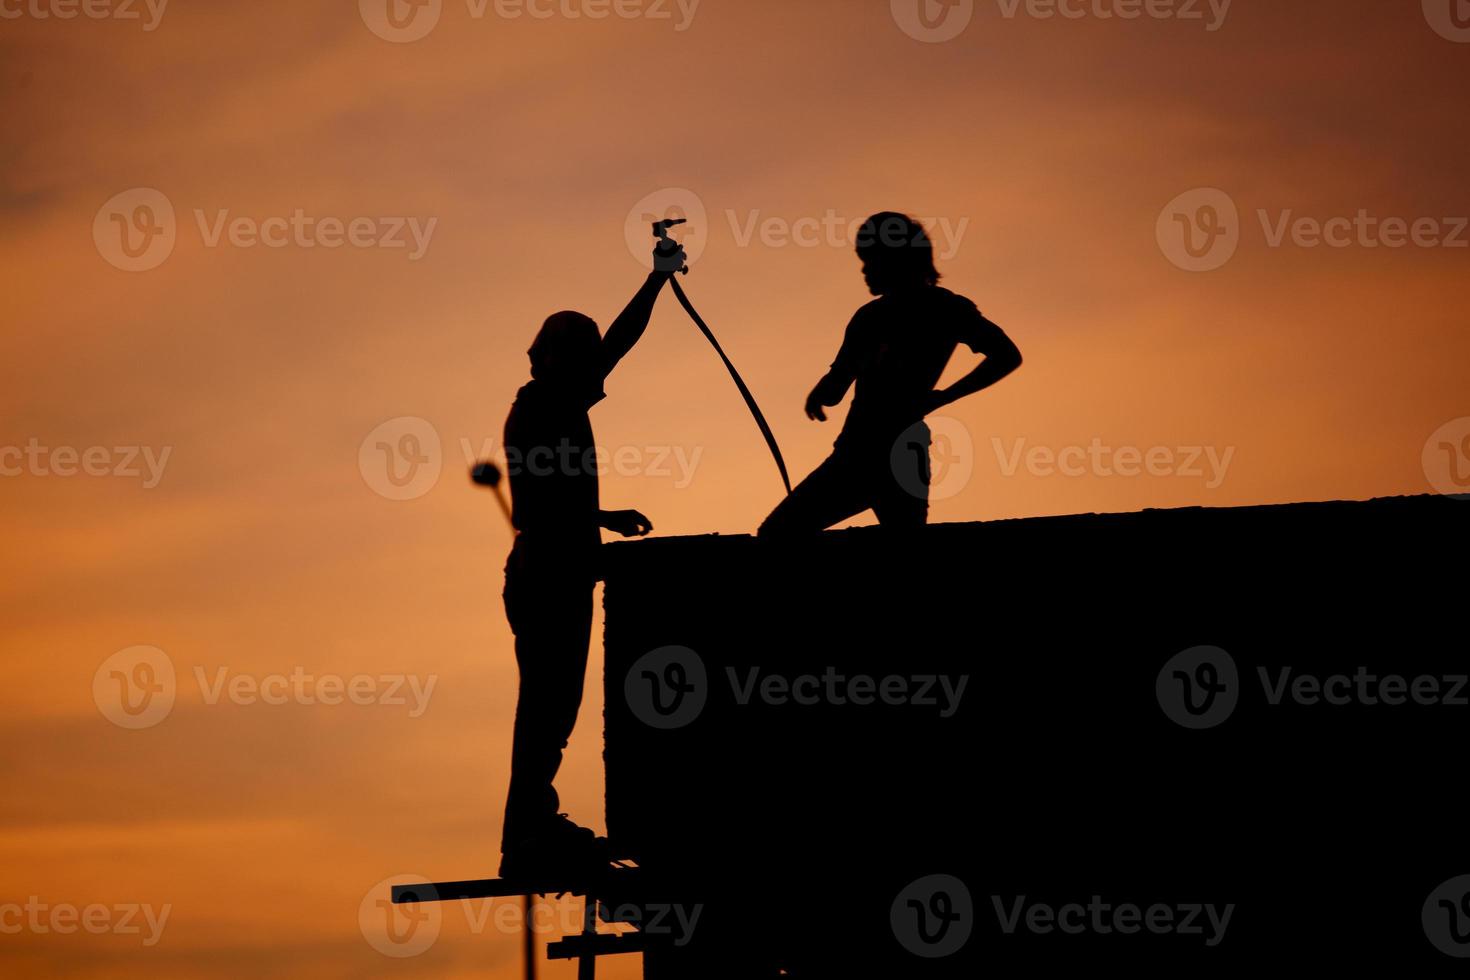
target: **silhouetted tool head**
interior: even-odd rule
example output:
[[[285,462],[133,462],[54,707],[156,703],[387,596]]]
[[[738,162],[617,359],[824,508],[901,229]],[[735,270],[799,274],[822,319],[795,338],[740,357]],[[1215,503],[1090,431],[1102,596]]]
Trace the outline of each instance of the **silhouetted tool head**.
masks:
[[[493,493],[499,508],[514,533],[515,529],[512,511],[501,488],[502,478],[502,472],[494,463],[487,461],[481,461],[473,465],[470,471],[472,482],[477,485],[491,489]]]
[[[686,223],[687,219],[666,219],[653,223],[653,233],[659,240],[669,240],[668,233],[669,228]]]
[[[471,468],[471,480],[478,485],[493,488],[499,487],[502,477],[500,469],[494,464],[490,462],[478,462]]]
[[[652,224],[653,233],[660,243],[656,248],[657,256],[664,257],[675,255],[680,247],[679,243],[668,234],[668,228],[686,223],[687,219],[665,219]],[[676,271],[687,276],[689,270],[688,266],[684,265]]]

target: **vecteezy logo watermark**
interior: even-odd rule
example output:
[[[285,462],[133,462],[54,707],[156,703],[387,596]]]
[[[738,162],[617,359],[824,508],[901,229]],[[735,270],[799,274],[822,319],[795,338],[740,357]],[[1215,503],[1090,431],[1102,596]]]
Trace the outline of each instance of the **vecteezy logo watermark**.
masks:
[[[289,216],[271,216],[263,218],[248,216],[231,216],[230,209],[218,209],[211,216],[202,209],[194,209],[196,224],[206,248],[218,248],[222,242],[236,248],[246,249],[264,246],[268,248],[335,249],[347,246],[358,249],[408,249],[407,260],[416,262],[426,254],[438,221],[437,216],[423,219],[413,216],[356,217],[348,218],[310,216],[302,208],[295,208]]]
[[[230,209],[217,209],[211,214],[197,208],[192,211],[203,246],[212,249],[225,245],[241,249],[262,248],[337,249],[345,246],[357,249],[408,249],[407,260],[416,261],[426,254],[439,219],[397,216],[344,218],[311,216],[298,207],[291,214],[265,217],[232,216]],[[171,255],[179,235],[173,204],[162,192],[151,188],[134,188],[114,196],[99,209],[93,224],[93,240],[102,258],[123,271],[140,272],[157,268]]]
[[[120,650],[109,657],[97,668],[93,680],[93,699],[101,714],[115,725],[127,729],[144,729],[158,724],[168,716],[174,706],[177,690],[174,665],[165,652],[154,646],[139,645]]]
[[[110,905],[97,903],[80,906],[70,903],[46,903],[37,896],[29,896],[25,903],[7,902],[0,905],[0,934],[15,935],[20,933],[69,935],[81,932],[93,935],[141,936],[142,947],[153,947],[159,942],[172,910],[171,903],[155,908],[152,904],[124,903]]]
[[[1431,27],[1442,37],[1455,43],[1470,43],[1470,0],[1422,0],[1424,14]]]
[[[674,489],[683,490],[691,486],[705,451],[702,446],[640,445],[575,447],[567,438],[555,445],[528,447],[498,447],[494,439],[481,439],[477,451],[474,440],[462,436],[458,441],[467,467],[495,457],[502,449],[506,462],[504,473],[513,478],[525,472],[533,476],[596,474],[671,480]],[[417,499],[432,491],[439,482],[444,462],[441,437],[432,423],[415,416],[402,416],[379,424],[359,444],[359,470],[368,488],[387,499],[397,501]]]
[[[942,500],[956,496],[969,484],[973,476],[975,452],[969,429],[959,420],[945,416],[932,416],[925,422],[930,431],[930,450],[929,454],[930,476],[928,494],[930,500]]]
[[[894,900],[890,908],[890,925],[897,940],[909,952],[924,958],[942,958],[958,952],[969,940],[975,924],[974,908],[970,892],[963,881],[951,875],[935,874],[918,879],[904,888]]]
[[[431,946],[441,932],[442,921],[433,914],[441,908],[433,884],[418,876],[396,876],[377,883],[364,898],[359,909],[359,928],[371,946],[387,955],[400,958],[418,955]],[[479,936],[490,930],[506,936],[523,936],[527,929],[534,934],[566,935],[581,932],[585,926],[585,904],[578,902],[533,901],[528,911],[518,897],[510,901],[483,899],[452,903],[462,910],[469,933]],[[604,903],[599,911],[605,922],[633,925],[643,935],[669,941],[675,948],[689,944],[705,907],[662,902],[614,903]],[[416,901],[394,906],[391,900],[393,886],[412,885],[408,892]]]
[[[38,438],[32,437],[25,446],[0,446],[0,477],[34,476],[67,478],[79,475],[121,478],[141,478],[143,489],[153,489],[160,483],[174,447],[128,446],[107,447],[43,446]]]
[[[383,422],[368,433],[360,445],[358,457],[360,473],[369,488],[386,499],[400,501],[416,499],[428,493],[438,483],[443,463],[441,441],[437,429],[425,419],[412,416],[402,416]]]
[[[754,703],[775,707],[809,707],[821,705],[863,708],[878,705],[937,710],[941,718],[949,719],[958,711],[970,677],[929,674],[874,676],[860,674],[846,675],[831,665],[821,672],[792,675],[767,671],[758,666],[743,668],[727,666],[724,671],[734,706],[746,707]],[[651,727],[668,730],[684,727],[699,718],[713,690],[705,665],[696,652],[684,646],[665,646],[649,652],[633,664],[624,679],[624,695],[635,716]]]
[[[1454,958],[1470,958],[1470,875],[1461,875],[1446,881],[1431,892],[1422,907],[1421,920],[1427,938],[1441,952]]]
[[[1144,907],[1131,903],[1109,904],[1095,894],[1087,904],[1069,903],[1059,907],[1043,903],[1028,903],[1025,895],[1004,899],[1000,896],[992,896],[992,903],[1003,933],[1011,936],[1022,928],[1033,934],[1100,935],[1150,933],[1156,935],[1198,936],[1203,938],[1205,946],[1213,948],[1222,943],[1236,907],[1233,903],[1218,907],[1213,904],[1184,903],[1174,904],[1157,903]]]
[[[1037,20],[1079,20],[1084,19],[1133,21],[1145,18],[1156,20],[1198,21],[1204,23],[1206,31],[1213,33],[1223,28],[1233,0],[996,0],[996,5],[1003,19],[1014,20],[1022,16]],[[928,43],[939,43],[957,38],[969,26],[975,11],[975,0],[890,0],[892,17],[903,31],[914,39]]]
[[[1214,33],[1223,28],[1234,0],[996,0],[1003,17],[1010,21],[1023,13],[1031,19],[1048,20],[1058,18],[1069,20],[1095,19],[1128,21],[1143,19],[1202,22],[1207,32]]]
[[[1241,231],[1238,210],[1232,198],[1223,191],[1215,188],[1199,188],[1180,195],[1166,205],[1156,221],[1156,239],[1164,255],[1177,267],[1190,272],[1212,271],[1225,265],[1234,255],[1240,243]]]
[[[1470,248],[1470,217],[1382,217],[1360,207],[1355,214],[1321,218],[1297,215],[1293,209],[1255,211],[1267,248],[1335,249]],[[1182,194],[1162,210],[1156,226],[1157,241],[1164,255],[1179,268],[1195,272],[1215,271],[1231,261],[1241,242],[1243,229],[1235,201],[1227,194],[1215,188],[1202,188]]]
[[[848,216],[828,208],[824,214],[793,217],[771,215],[758,208],[742,211],[728,207],[723,213],[733,244],[740,249],[756,245],[768,248],[833,248],[850,251],[856,247],[861,229],[869,216]],[[682,220],[688,223],[670,230],[683,246],[691,266],[702,256],[709,242],[708,212],[701,198],[688,188],[664,188],[645,196],[628,211],[624,224],[625,239],[630,252],[646,267],[652,269],[652,223],[667,220]],[[920,217],[938,260],[950,260],[957,255],[971,222],[969,218],[938,217]]]
[[[176,224],[173,205],[162,192],[152,188],[140,187],[118,193],[101,205],[94,219],[93,238],[97,250],[107,262],[124,271],[135,272],[148,271],[162,264],[172,253],[176,240]]]
[[[613,17],[625,20],[676,20],[674,30],[680,34],[690,28],[701,0],[465,0],[470,20],[480,21],[492,13],[499,19],[514,20],[525,18],[543,21],[552,19],[601,21]],[[378,37],[394,43],[407,43],[423,39],[438,25],[442,12],[443,0],[359,0],[359,11],[366,26]]]
[[[1470,248],[1470,237],[1465,236],[1470,217],[1422,217],[1414,219],[1375,216],[1365,209],[1359,209],[1353,217],[1342,216],[1320,219],[1296,215],[1293,209],[1282,210],[1274,215],[1264,209],[1258,209],[1257,214],[1268,248],[1279,249],[1289,243],[1303,249],[1323,247],[1342,249],[1357,247],[1366,249],[1415,247],[1420,248]]]
[[[827,247],[848,250],[854,249],[867,217],[844,216],[829,208],[824,215],[789,218],[766,215],[759,209],[751,210],[742,216],[735,209],[726,209],[725,216],[737,247],[745,248],[754,243],[770,248],[796,247],[801,248]],[[957,256],[971,221],[968,217],[955,220],[948,217],[919,217],[920,223],[925,229],[936,256],[940,261],[948,261]],[[877,236],[880,243],[895,238],[880,228]]]
[[[438,675],[358,674],[349,677],[330,673],[309,673],[299,665],[287,673],[272,673],[259,676],[235,672],[222,665],[211,672],[196,664],[191,671],[204,704],[213,706],[225,701],[241,706],[290,704],[336,706],[341,705],[407,707],[410,718],[419,718],[426,712],[438,681]],[[160,648],[149,646],[135,646],[116,652],[99,666],[93,677],[93,699],[102,715],[118,727],[140,729],[156,726],[167,718],[176,702],[179,685],[174,662]]]
[[[1300,706],[1328,705],[1397,706],[1407,705],[1463,707],[1470,706],[1470,701],[1465,692],[1470,675],[1420,675],[1410,678],[1397,674],[1377,675],[1360,665],[1352,675],[1338,674],[1323,676],[1305,672],[1298,674],[1288,665],[1272,671],[1263,666],[1256,669],[1268,706],[1279,706],[1288,701]]]
[[[690,906],[674,903],[655,902],[638,905],[628,903],[604,906],[607,921],[633,925],[640,934],[669,941],[674,947],[684,947],[692,940],[693,934],[704,908],[701,903]],[[583,910],[569,904],[566,908],[573,914],[564,917],[561,931],[563,935],[580,931],[584,927],[580,917]]]
[[[364,23],[372,33],[385,40],[396,43],[408,43],[425,38],[437,25],[442,13],[443,0],[359,0],[359,12]]]
[[[672,477],[674,489],[686,489],[691,483],[703,453],[703,447],[694,447],[691,453],[682,446],[621,446],[611,450],[598,446],[576,448],[565,438],[556,446],[536,446],[525,450],[515,447],[505,446],[506,475],[514,476],[524,473],[539,477],[560,474],[571,476],[595,474],[601,477],[613,473],[623,476]],[[467,458],[467,462],[492,457],[489,452],[479,456]],[[468,446],[468,440],[462,440],[462,446]]]
[[[1422,454],[1423,470],[1431,486],[1440,494],[1470,499],[1470,417],[1463,417],[1448,422],[1433,433],[1425,443]]]
[[[638,719],[652,728],[670,730],[681,728],[695,721],[703,711],[709,694],[709,684],[704,663],[696,652],[686,647],[671,645],[653,650],[639,658],[628,671],[624,683],[624,695],[631,710]]]
[[[975,10],[975,0],[890,0],[891,14],[896,24],[911,38],[926,43],[942,43],[956,38],[967,29],[973,18]]]
[[[561,936],[581,932],[585,926],[585,906],[580,902],[553,902],[539,901],[532,903],[529,920],[520,901],[495,904],[490,899],[455,903],[463,909],[467,927],[472,934],[481,935],[491,926],[502,935],[520,935],[527,926],[535,934],[553,933]],[[640,934],[665,940],[677,947],[688,946],[704,908],[702,904],[690,905],[662,902],[604,903],[598,913],[606,922],[633,925]]]
[[[727,666],[726,672],[736,703],[744,707],[756,700],[771,706],[812,706],[821,705],[866,707],[879,704],[898,707],[936,708],[941,718],[949,719],[957,712],[969,679],[969,675],[889,675],[879,678],[863,674],[847,675],[830,666],[821,674],[804,674],[793,676],[763,672],[761,667],[752,667],[742,672]]]
[[[347,677],[333,673],[311,674],[300,666],[293,668],[290,674],[274,673],[258,676],[231,672],[227,666],[215,667],[211,680],[203,666],[194,666],[193,675],[207,705],[215,705],[225,698],[234,705],[249,706],[257,704],[278,705],[288,704],[336,706],[340,705],[409,707],[408,716],[417,720],[426,711],[438,680],[438,675],[358,674]]]
[[[370,888],[360,902],[358,920],[361,933],[370,946],[383,955],[394,958],[407,958],[419,955],[429,949],[437,939],[442,925],[442,911],[436,901],[396,905],[391,900],[391,888],[396,885],[431,885],[428,879],[413,875],[400,875],[384,879]],[[434,891],[426,886],[422,891],[425,898],[433,898]]]
[[[1255,674],[1260,685],[1261,702],[1266,708],[1330,706],[1395,707],[1411,705],[1423,707],[1470,707],[1470,674],[1378,674],[1361,665],[1351,673],[1318,674],[1288,666],[1273,667],[1257,666]],[[1245,691],[1233,658],[1219,647],[1201,646],[1181,652],[1167,662],[1156,679],[1156,694],[1166,715],[1182,727],[1193,729],[1212,728],[1227,720]]]
[[[622,445],[609,448],[599,445],[577,449],[565,438],[554,446],[535,446],[523,450],[515,447],[499,447],[494,439],[481,439],[477,450],[471,438],[459,437],[460,447],[467,467],[492,458],[503,451],[506,462],[505,474],[511,477],[523,472],[536,476],[547,476],[556,473],[572,476],[594,473],[598,476],[641,477],[671,480],[674,489],[686,489],[691,485],[704,453],[704,447],[653,444],[641,445]]]
[[[1224,722],[1234,711],[1240,696],[1240,682],[1234,659],[1222,648],[1211,646],[1197,646],[1176,654],[1161,669],[1156,680],[1156,696],[1165,715],[1184,728],[1197,730],[1212,728]]]
[[[975,452],[969,429],[959,420],[944,416],[932,416],[906,429],[895,442],[890,451],[890,466],[898,484],[911,495],[922,499],[941,500],[956,497],[970,482],[974,474]]]
[[[1113,447],[1095,436],[1087,446],[1076,445],[1057,448],[1036,445],[1028,446],[1024,438],[1015,439],[1008,448],[1000,437],[992,437],[992,445],[1001,474],[1012,478],[1023,466],[1029,475],[1037,477],[1060,475],[1064,477],[1133,478],[1141,477],[1201,479],[1208,490],[1218,489],[1225,480],[1236,451],[1235,447],[1189,446]]]
[[[0,19],[13,20],[27,17],[36,20],[72,20],[79,16],[90,20],[141,21],[143,32],[153,32],[159,25],[170,0],[0,0]]]
[[[667,220],[684,220],[686,224],[674,229],[671,233],[683,246],[690,268],[695,265],[704,252],[709,240],[709,232],[707,211],[700,197],[689,189],[676,187],[657,190],[647,195],[634,204],[625,216],[624,225],[625,241],[630,253],[648,269],[653,270],[653,246],[652,224]]]

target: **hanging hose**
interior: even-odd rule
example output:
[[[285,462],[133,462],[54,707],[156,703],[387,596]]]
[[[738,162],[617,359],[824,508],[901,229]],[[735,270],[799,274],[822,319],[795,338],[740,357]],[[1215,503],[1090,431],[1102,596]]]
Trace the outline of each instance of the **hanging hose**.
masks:
[[[676,279],[670,279],[673,290],[680,303],[720,357],[754,418],[771,452],[788,495],[792,489],[785,463],[777,441],[754,397],[710,329],[694,308]]]
[[[774,434],[771,429],[752,394],[711,330],[686,296],[676,277],[671,277],[670,282],[676,297],[684,309],[720,357],[751,413],[762,434],[778,468],[786,492],[790,494],[792,489],[786,465]],[[653,224],[655,236],[662,242],[673,242],[666,232],[671,225],[683,224],[683,220],[671,219]],[[688,270],[686,266],[680,272],[687,274]]]

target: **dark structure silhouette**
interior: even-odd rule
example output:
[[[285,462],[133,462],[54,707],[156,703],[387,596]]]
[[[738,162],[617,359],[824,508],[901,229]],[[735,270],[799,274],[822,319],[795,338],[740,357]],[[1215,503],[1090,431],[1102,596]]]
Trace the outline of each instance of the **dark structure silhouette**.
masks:
[[[760,527],[761,535],[776,536],[817,532],[871,508],[883,525],[902,527],[922,526],[927,518],[930,434],[923,418],[952,402],[996,384],[1022,365],[1021,353],[1002,329],[982,315],[971,301],[940,287],[931,243],[921,224],[904,215],[885,211],[866,220],[858,235],[857,250],[869,290],[879,298],[860,309],[850,323],[835,361],[807,398],[805,410],[809,419],[826,421],[824,408],[838,405],[855,384],[854,400],[831,456],[793,490]],[[962,343],[986,360],[948,389],[935,390],[956,347]]]
[[[558,813],[559,801],[553,783],[581,704],[592,617],[592,595],[598,572],[601,527],[626,536],[647,535],[652,524],[639,512],[601,510],[594,438],[587,411],[604,397],[603,381],[644,334],[660,291],[685,260],[677,243],[663,242],[655,253],[655,269],[603,336],[592,319],[570,311],[548,317],[529,350],[533,379],[519,390],[505,426],[504,440],[516,539],[505,569],[504,609],[514,634],[520,682],[516,713],[510,783],[504,820],[502,875],[521,875],[606,862],[605,842]],[[475,481],[498,489],[499,478],[483,464],[474,470]]]
[[[1467,695],[1459,537],[1470,528],[1470,506],[1444,497],[1209,510],[1200,509],[930,526],[900,535],[869,527],[780,542],[738,537],[666,539],[609,546],[605,600],[607,817],[610,840],[637,861],[648,900],[702,909],[688,942],[648,932],[647,977],[922,977],[1026,976],[1124,966],[1147,976],[1240,976],[1245,969],[1285,962],[1430,977],[1461,968],[1425,936],[1453,911],[1425,902],[1440,883],[1470,870],[1454,840]],[[984,555],[984,568],[965,572],[948,557]],[[1137,917],[1173,915],[1165,931]]]

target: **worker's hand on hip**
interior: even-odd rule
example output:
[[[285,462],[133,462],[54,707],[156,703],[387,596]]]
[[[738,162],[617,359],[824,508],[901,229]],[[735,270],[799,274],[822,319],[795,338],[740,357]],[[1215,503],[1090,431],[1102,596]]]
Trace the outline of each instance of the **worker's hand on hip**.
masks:
[[[820,394],[820,385],[808,395],[805,405],[805,413],[809,419],[823,422],[827,420]]]
[[[929,392],[925,395],[921,405],[921,409],[918,420],[921,421],[930,414],[943,408],[952,403],[952,399],[943,391],[934,390]]]
[[[683,270],[687,265],[687,256],[683,247],[678,243],[672,240],[659,242],[653,252],[654,271],[666,274],[670,276]]]
[[[643,514],[635,510],[622,510],[618,511],[605,511],[602,515],[602,526],[608,530],[625,537],[643,537],[650,533],[653,528],[650,520]]]

